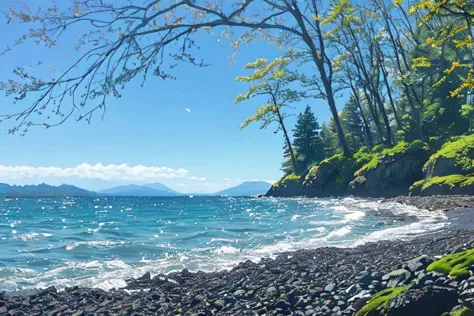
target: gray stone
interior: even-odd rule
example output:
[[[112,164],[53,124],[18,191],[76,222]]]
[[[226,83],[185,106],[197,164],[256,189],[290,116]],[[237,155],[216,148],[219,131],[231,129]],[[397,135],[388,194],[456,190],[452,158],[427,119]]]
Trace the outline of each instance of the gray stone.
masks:
[[[287,301],[283,300],[279,300],[275,305],[276,308],[279,308],[283,310],[288,310],[291,306]]]
[[[236,290],[233,294],[234,296],[239,297],[244,295],[245,293],[245,291],[243,290]]]
[[[325,292],[330,292],[334,291],[334,290],[336,286],[336,284],[335,283],[331,283],[327,285],[324,289]]]
[[[266,292],[267,296],[268,296],[272,297],[277,295],[277,291],[276,287],[272,286],[271,286],[267,288]]]
[[[429,256],[425,255],[424,255],[417,257],[407,261],[405,266],[409,271],[414,272],[418,271],[422,269],[432,262],[432,261]]]
[[[362,286],[366,286],[370,284],[373,279],[373,278],[369,272],[363,272],[356,278],[357,282],[358,283],[362,285]]]
[[[396,270],[384,275],[382,278],[383,281],[390,281],[388,282],[392,281],[392,284],[391,282],[392,285],[394,281],[391,280],[396,280],[396,282],[397,284],[403,281],[409,280],[411,276],[411,274],[408,270],[404,269],[398,269],[400,270]]]
[[[352,296],[356,294],[360,289],[356,284],[352,285],[344,291],[349,295]]]

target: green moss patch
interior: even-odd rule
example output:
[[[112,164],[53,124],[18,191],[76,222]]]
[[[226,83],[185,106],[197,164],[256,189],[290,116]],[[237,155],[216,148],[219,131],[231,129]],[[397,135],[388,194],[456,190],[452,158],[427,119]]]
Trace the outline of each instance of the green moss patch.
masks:
[[[469,250],[453,254],[447,255],[436,261],[430,264],[427,269],[429,271],[434,271],[445,274],[455,278],[461,277],[465,277],[471,275],[468,269],[474,262],[474,248]]]
[[[311,167],[308,172],[305,178],[305,180],[311,179],[315,178],[319,169],[319,165],[314,165],[316,166]]]
[[[452,139],[448,142],[444,144],[440,150],[431,156],[424,166],[424,170],[431,168],[435,164],[438,159],[446,159],[452,161],[455,166],[459,166],[467,173],[474,171],[474,134],[471,135],[458,137]]]
[[[285,187],[298,184],[301,181],[302,177],[298,175],[294,174],[289,174],[276,183],[274,184],[274,188],[278,188]]]
[[[367,302],[365,306],[356,313],[356,316],[365,316],[370,314],[371,312],[382,308],[388,306],[389,303],[400,294],[404,292],[409,289],[409,286],[404,286],[400,287],[390,288],[380,292],[376,294]]]
[[[378,167],[379,162],[381,157],[388,156],[396,157],[408,154],[415,153],[429,149],[428,145],[419,140],[417,140],[410,143],[403,141],[399,142],[395,147],[382,149],[374,147],[365,157],[371,159],[355,172],[355,176],[357,176],[374,169]]]
[[[474,315],[474,311],[466,307],[464,307],[460,309],[453,312],[445,313],[442,314],[442,316],[470,316]]]
[[[462,187],[472,185],[474,184],[474,176],[472,175],[467,176],[461,175],[451,175],[447,176],[439,177],[435,177],[428,179],[422,180],[414,183],[410,189],[410,192],[421,188],[421,192],[433,186],[441,186],[446,185],[451,188],[456,187]]]
[[[354,162],[352,157],[347,157],[342,154],[337,154],[333,156],[325,159],[320,163],[319,168],[324,168],[326,164],[330,164],[338,172],[336,177],[334,179],[335,184],[341,187],[345,187],[351,179],[347,179],[347,175],[352,175],[354,167]]]

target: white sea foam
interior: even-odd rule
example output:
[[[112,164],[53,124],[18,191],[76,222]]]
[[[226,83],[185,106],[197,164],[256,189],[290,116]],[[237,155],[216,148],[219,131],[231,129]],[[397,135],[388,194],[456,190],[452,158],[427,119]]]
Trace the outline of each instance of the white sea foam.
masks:
[[[350,213],[345,215],[344,218],[343,222],[346,223],[347,223],[358,220],[364,217],[365,216],[365,212],[361,211],[356,211],[352,213]]]
[[[230,246],[223,246],[219,248],[214,250],[215,253],[222,254],[235,254],[240,252],[240,250],[234,247]]]
[[[352,231],[352,227],[350,226],[345,226],[341,228],[340,228],[329,233],[326,238],[329,239],[336,237],[340,237],[344,236],[348,234]]]
[[[123,241],[116,242],[114,241],[108,241],[104,240],[106,241],[85,241],[75,242],[71,244],[66,245],[66,250],[72,250],[77,247],[82,245],[86,246],[95,247],[110,247],[118,245],[122,245],[126,243]]]

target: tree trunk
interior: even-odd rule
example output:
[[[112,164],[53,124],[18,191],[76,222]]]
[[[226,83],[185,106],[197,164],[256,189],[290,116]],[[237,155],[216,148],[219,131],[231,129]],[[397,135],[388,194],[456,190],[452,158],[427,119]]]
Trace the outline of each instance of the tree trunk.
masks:
[[[282,117],[278,107],[275,102],[276,112],[278,116],[279,122],[279,123],[281,127],[284,134],[285,140],[288,147],[289,153],[290,151],[290,156],[292,161],[293,171],[295,174],[297,171],[297,164],[292,145],[290,140],[285,126],[283,121],[283,117]]]
[[[378,61],[381,69],[384,81],[392,110],[397,124],[398,129],[401,129],[402,127],[401,121],[398,115],[394,100],[392,95],[390,86],[388,80],[388,75],[384,65],[384,58],[383,58],[381,49],[378,46],[379,56]]]
[[[350,156],[351,152],[346,139],[340,122],[332,88],[332,78],[326,74],[325,61],[326,56],[323,35],[318,21],[315,21],[315,28],[317,32],[317,37],[319,41],[319,52],[314,43],[312,38],[309,34],[302,16],[303,16],[298,6],[296,1],[293,1],[294,10],[289,4],[287,6],[290,12],[294,17],[300,27],[304,42],[308,45],[314,62],[320,74],[321,81],[323,82],[327,99],[335,124],[339,142],[345,156]],[[332,73],[332,68],[328,70]],[[327,66],[332,67],[332,65]]]
[[[364,124],[364,129],[366,133],[367,137],[368,144],[372,147],[374,143],[373,142],[372,133],[371,133],[369,124],[363,112],[363,110],[361,102],[356,90],[351,81],[350,85],[355,98],[359,109],[361,113],[362,120]]]

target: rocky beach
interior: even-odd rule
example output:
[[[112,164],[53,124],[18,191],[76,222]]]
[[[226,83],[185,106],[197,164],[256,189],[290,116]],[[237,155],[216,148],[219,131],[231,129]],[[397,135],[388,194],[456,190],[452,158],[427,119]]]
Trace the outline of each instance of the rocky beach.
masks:
[[[246,261],[231,269],[211,273],[183,271],[166,274],[152,275],[148,273],[137,279],[128,279],[126,287],[109,291],[88,288],[70,287],[60,291],[53,287],[47,289],[0,293],[0,315],[7,315],[416,315],[440,315],[446,312],[456,311],[452,315],[465,315],[474,304],[474,278],[471,268],[469,250],[465,256],[463,252],[474,247],[474,235],[471,223],[465,219],[470,218],[473,210],[456,208],[474,206],[472,197],[397,198],[402,202],[425,207],[431,202],[431,209],[451,209],[446,213],[451,222],[441,231],[412,239],[385,241],[364,244],[353,248],[326,247],[279,254],[274,258],[265,258],[258,262]],[[456,278],[433,270],[430,264],[448,254],[461,254],[468,273]]]

